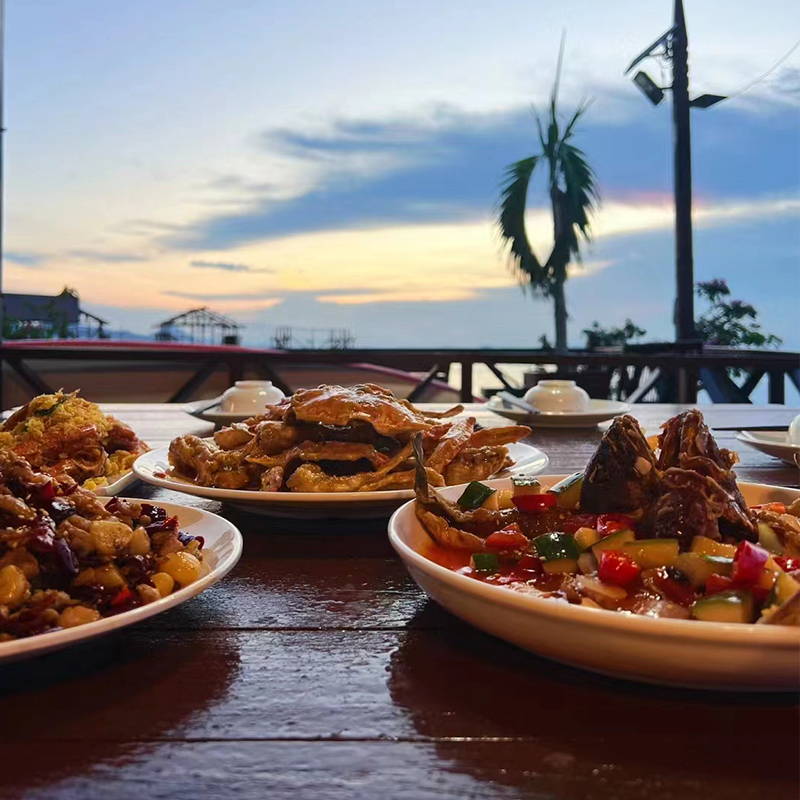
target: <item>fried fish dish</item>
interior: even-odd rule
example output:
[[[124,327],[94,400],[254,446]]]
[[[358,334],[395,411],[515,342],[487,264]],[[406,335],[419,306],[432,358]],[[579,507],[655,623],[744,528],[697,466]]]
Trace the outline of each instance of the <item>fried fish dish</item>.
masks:
[[[584,470],[545,488],[536,479],[512,477],[512,489],[495,489],[477,482],[470,483],[456,502],[431,489],[420,441],[413,444],[418,463],[415,513],[434,544],[429,557],[472,578],[537,596],[630,614],[677,619],[800,626],[800,497],[789,504],[774,502],[748,507],[732,469],[737,455],[718,446],[698,409],[670,418],[652,447],[633,416],[616,418]]]
[[[278,405],[268,407],[265,413],[217,431],[212,440],[191,436],[178,437],[170,444],[169,459],[174,472],[203,486],[231,489],[306,492],[357,492],[411,488],[415,484],[411,441],[414,433],[422,436],[426,472],[431,485],[440,486],[485,479],[512,463],[505,445],[520,440],[531,432],[526,426],[479,429],[473,417],[453,419],[464,409],[458,405],[443,413],[428,412],[394,397],[391,392],[372,383],[350,387],[324,385],[314,389],[302,389]]]

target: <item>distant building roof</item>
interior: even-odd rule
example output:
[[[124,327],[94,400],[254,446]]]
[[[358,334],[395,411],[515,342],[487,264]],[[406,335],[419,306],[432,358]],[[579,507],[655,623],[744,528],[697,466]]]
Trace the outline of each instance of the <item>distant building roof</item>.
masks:
[[[79,324],[81,315],[90,317],[99,323],[108,324],[106,321],[81,310],[78,296],[67,290],[56,296],[2,293],[2,300],[5,317],[24,322],[50,322],[57,318],[68,324]]]

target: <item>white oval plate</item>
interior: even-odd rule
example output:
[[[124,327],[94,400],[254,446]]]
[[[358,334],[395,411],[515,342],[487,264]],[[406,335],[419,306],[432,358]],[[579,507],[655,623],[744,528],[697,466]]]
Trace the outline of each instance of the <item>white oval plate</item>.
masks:
[[[24,659],[61,649],[117,630],[168,610],[192,598],[219,581],[235,566],[241,556],[243,542],[242,535],[236,527],[218,515],[203,510],[154,500],[153,505],[165,508],[170,516],[178,516],[181,529],[191,535],[204,537],[204,557],[201,575],[197,581],[160,600],[114,616],[76,627],[0,643],[0,663]]]
[[[542,412],[538,414],[529,414],[524,411],[506,405],[503,400],[494,396],[486,402],[486,408],[502,416],[531,427],[566,428],[582,428],[593,427],[616,416],[629,412],[631,408],[630,404],[618,401],[598,400],[590,400],[590,409],[584,412]]]
[[[128,488],[139,480],[132,470],[129,470],[122,474],[113,482],[100,486],[92,491],[97,495],[103,497],[109,497],[116,496]]]
[[[744,431],[735,432],[735,438],[751,447],[764,453],[775,457],[792,466],[796,466],[794,459],[795,455],[800,454],[800,446],[788,442],[788,433],[779,431]]]
[[[233,490],[199,486],[190,481],[169,474],[168,446],[141,455],[133,465],[134,473],[144,481],[164,488],[230,503],[252,512],[284,517],[307,518],[331,517],[370,518],[385,516],[399,504],[414,497],[414,491],[410,489],[364,492],[317,493],[311,492],[263,492],[252,490]],[[507,445],[510,455],[515,462],[514,466],[501,472],[500,476],[524,474],[535,475],[544,470],[549,462],[548,456],[536,447],[522,442]]]
[[[389,540],[422,590],[450,612],[478,628],[539,655],[599,673],[651,683],[704,689],[774,691],[796,690],[800,684],[800,628],[659,619],[588,608],[524,594],[507,588],[487,584],[440,566],[423,555],[431,540],[415,515],[413,502],[397,510],[389,522]],[[800,496],[800,490],[756,484],[739,483],[748,504],[776,501],[788,502]],[[539,476],[544,485],[552,485],[565,476]],[[510,481],[495,480],[488,485],[507,489]],[[442,495],[455,499],[459,492],[448,487]]]
[[[226,426],[237,422],[241,422],[254,416],[258,412],[250,412],[246,413],[238,412],[230,412],[222,411],[219,404],[211,408],[192,413],[193,415],[205,421],[212,422],[217,425]]]

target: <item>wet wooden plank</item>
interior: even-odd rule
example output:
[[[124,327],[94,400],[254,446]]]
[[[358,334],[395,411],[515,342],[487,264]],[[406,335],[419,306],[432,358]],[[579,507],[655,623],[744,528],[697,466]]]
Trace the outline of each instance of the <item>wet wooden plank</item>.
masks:
[[[657,688],[608,679],[541,659],[456,622],[445,630],[393,632],[367,631],[201,631],[161,632],[139,628],[31,662],[0,667],[4,719],[12,723],[0,731],[0,742],[129,741],[161,740],[460,739],[506,738],[545,741],[592,763],[619,760],[658,764],[679,760],[697,770],[703,765],[729,769],[730,751],[746,744],[752,760],[777,775],[799,764],[796,695],[730,694]],[[769,719],[769,736],[752,736]],[[45,713],[54,707],[60,710],[42,725]],[[646,724],[646,735],[636,736],[635,727]]]
[[[687,772],[666,765],[663,772],[617,759],[593,768],[573,754],[528,741],[445,742],[243,742],[231,743],[208,742],[139,744],[99,743],[92,752],[77,744],[60,744],[44,754],[32,752],[23,745],[8,747],[0,798],[35,800],[102,800],[145,797],[149,800],[184,800],[195,797],[211,800],[234,797],[246,800],[374,800],[381,797],[396,800],[555,800],[757,800],[797,800],[797,782],[782,775],[743,774],[734,752],[730,770]]]

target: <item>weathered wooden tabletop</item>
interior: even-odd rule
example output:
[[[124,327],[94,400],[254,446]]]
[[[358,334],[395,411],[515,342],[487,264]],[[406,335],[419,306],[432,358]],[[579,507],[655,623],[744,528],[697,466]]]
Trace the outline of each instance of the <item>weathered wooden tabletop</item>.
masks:
[[[100,799],[210,798],[521,798],[797,799],[800,745],[797,696],[719,694],[662,689],[607,679],[540,659],[465,626],[424,598],[386,542],[386,521],[288,521],[248,515],[208,501],[139,484],[129,494],[202,507],[228,516],[245,534],[244,557],[227,579],[191,602],[137,626],[37,660],[0,666],[0,797]],[[155,446],[183,433],[209,434],[212,427],[166,405],[132,405],[109,407]],[[532,441],[550,455],[552,473],[580,470],[601,436],[597,429],[536,432]],[[736,443],[732,433],[719,433],[720,444],[740,450],[739,479],[797,486],[798,471]],[[797,411],[782,407],[712,406],[704,410],[711,426],[787,425]],[[634,413],[653,431],[679,407],[642,405]],[[482,423],[502,423],[482,412]]]

